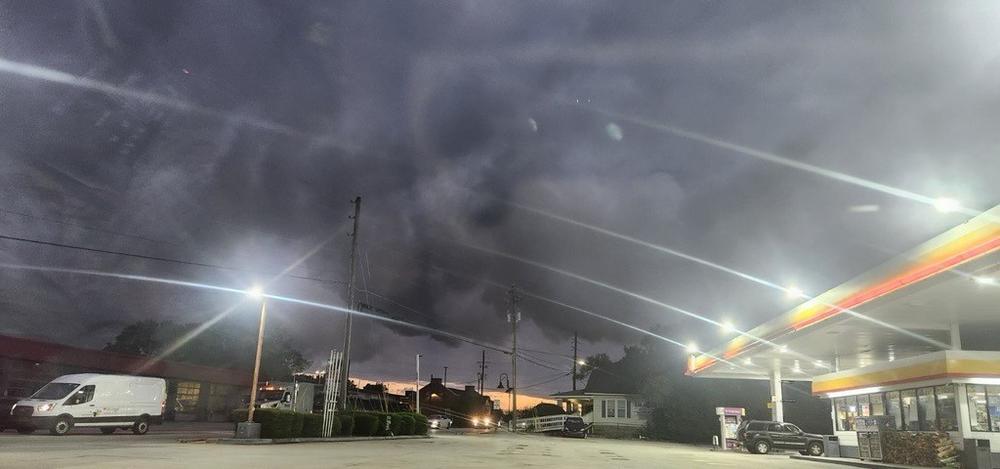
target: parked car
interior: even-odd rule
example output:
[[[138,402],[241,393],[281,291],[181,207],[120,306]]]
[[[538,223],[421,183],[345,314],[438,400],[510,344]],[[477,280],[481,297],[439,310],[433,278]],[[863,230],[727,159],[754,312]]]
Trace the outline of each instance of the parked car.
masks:
[[[741,445],[745,447],[749,453],[766,454],[773,449],[785,449],[799,451],[802,455],[819,456],[824,453],[824,444],[822,435],[805,433],[796,426],[788,423],[771,421],[744,420],[737,429],[737,438]]]
[[[449,417],[442,415],[433,415],[428,418],[428,424],[431,429],[449,429],[453,424],[453,420]]]
[[[1,397],[0,400],[0,432],[2,432],[9,428],[14,428],[11,419],[11,411],[13,407],[20,398]]]
[[[563,424],[563,428],[560,434],[561,436],[581,438],[586,438],[591,425],[586,423],[581,416],[567,416]]]
[[[129,429],[135,434],[141,435],[147,432],[150,424],[162,424],[162,413],[165,405],[166,385],[164,379],[133,376],[93,374],[88,373],[62,376],[45,385],[29,398],[18,401],[11,411],[12,422],[20,433],[30,433],[38,429],[48,429],[53,435],[65,435],[74,427],[98,427],[103,434],[111,434],[118,428]]]

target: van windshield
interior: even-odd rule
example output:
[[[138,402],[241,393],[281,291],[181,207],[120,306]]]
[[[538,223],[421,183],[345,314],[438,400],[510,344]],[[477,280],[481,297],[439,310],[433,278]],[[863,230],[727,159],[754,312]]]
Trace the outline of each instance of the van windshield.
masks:
[[[33,399],[54,400],[64,398],[79,386],[79,384],[73,383],[67,383],[53,382],[45,385],[30,397]]]

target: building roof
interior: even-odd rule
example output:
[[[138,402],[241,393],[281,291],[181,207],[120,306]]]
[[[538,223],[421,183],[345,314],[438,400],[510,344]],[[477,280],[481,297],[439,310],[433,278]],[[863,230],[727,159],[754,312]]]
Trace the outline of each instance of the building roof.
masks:
[[[638,394],[638,384],[629,380],[622,379],[620,374],[616,372],[617,364],[611,364],[600,369],[595,369],[590,372],[586,386],[582,390],[574,391],[566,391],[553,394],[550,397],[571,397],[593,395],[629,395]]]
[[[974,336],[977,331],[1000,329],[1000,320],[996,305],[1000,303],[1000,287],[976,279],[995,278],[1000,265],[1000,205],[861,275],[816,297],[712,350],[690,357],[687,374],[700,377],[763,378],[776,363],[785,379],[806,380],[835,371],[867,366],[879,361],[888,361],[925,354],[951,347],[951,324],[957,324],[964,329],[961,337]]]
[[[150,363],[147,357],[137,356],[76,347],[29,338],[0,335],[0,357],[7,357],[16,359],[73,366],[95,371],[149,376],[224,384],[249,386],[253,377],[248,371],[216,368],[162,360]]]

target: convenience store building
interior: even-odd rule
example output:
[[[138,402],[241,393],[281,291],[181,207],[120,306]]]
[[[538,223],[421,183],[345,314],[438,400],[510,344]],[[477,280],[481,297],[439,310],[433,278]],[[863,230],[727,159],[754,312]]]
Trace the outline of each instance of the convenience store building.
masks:
[[[959,445],[968,439],[989,440],[993,455],[993,467],[1000,467],[1000,205],[900,255],[886,263],[810,300],[710,351],[690,357],[687,374],[697,377],[757,379],[770,381],[773,420],[783,420],[781,381],[811,381],[813,395],[831,399],[831,415],[843,456],[857,457],[856,416],[891,415],[896,429],[908,431],[946,431]]]

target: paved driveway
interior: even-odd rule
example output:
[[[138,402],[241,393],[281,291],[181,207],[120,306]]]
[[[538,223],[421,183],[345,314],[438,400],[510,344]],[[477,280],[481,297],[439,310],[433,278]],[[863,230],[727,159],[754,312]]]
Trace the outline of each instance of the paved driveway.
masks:
[[[159,432],[140,437],[129,434],[79,434],[57,437],[41,434],[27,437],[8,432],[0,436],[0,467],[142,467],[283,468],[339,467],[420,468],[461,468],[474,467],[516,469],[527,467],[566,468],[741,468],[757,467],[780,468],[828,468],[843,467],[793,460],[783,455],[758,456],[741,453],[714,452],[706,448],[668,443],[607,440],[592,438],[584,440],[532,435],[512,435],[505,433],[462,433],[442,432],[427,440],[412,440],[255,446],[240,446],[205,443],[176,443],[183,428],[161,427]],[[212,427],[195,427],[204,436],[225,430]]]

